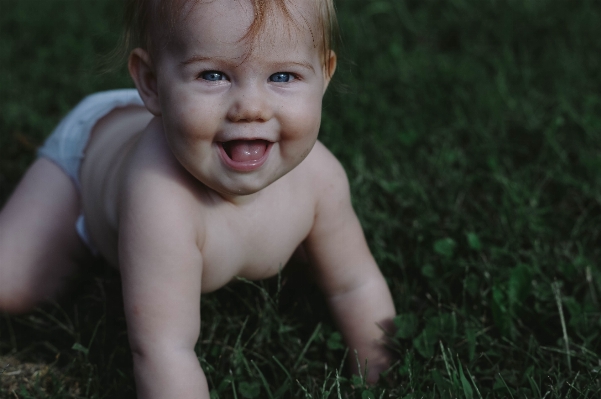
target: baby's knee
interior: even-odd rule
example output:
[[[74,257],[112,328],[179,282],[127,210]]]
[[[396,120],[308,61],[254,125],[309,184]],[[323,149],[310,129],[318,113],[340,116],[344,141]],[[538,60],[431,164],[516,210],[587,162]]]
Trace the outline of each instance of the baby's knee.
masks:
[[[37,296],[33,290],[28,290],[22,287],[10,287],[2,281],[0,281],[0,313],[5,312],[11,314],[18,314],[25,313],[32,310],[41,300],[38,295]]]
[[[21,262],[15,262],[14,258],[6,255],[2,250],[2,245],[0,245],[0,312],[5,312],[13,314],[26,312],[32,309],[38,301],[37,298],[40,295],[39,290],[33,283],[31,274],[26,265]]]
[[[46,279],[36,278],[35,274],[23,264],[11,264],[14,262],[0,262],[0,293],[0,312],[4,312],[12,314],[18,314],[30,311],[37,305],[43,301],[47,293],[45,285],[52,283]]]
[[[65,286],[69,275],[74,269],[74,262],[63,262],[57,263],[48,261],[44,262],[37,257],[32,260],[24,257],[6,255],[0,242],[0,312],[6,312],[12,314],[26,313],[42,303],[56,297]]]

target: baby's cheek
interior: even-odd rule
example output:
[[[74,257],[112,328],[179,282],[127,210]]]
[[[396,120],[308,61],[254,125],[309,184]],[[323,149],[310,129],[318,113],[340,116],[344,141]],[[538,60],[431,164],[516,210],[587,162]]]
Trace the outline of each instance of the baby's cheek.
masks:
[[[283,146],[284,150],[284,156],[292,160],[296,163],[300,163],[305,158],[309,155],[317,139],[317,135],[319,127],[318,123],[316,127],[315,125],[307,126],[307,130],[300,131],[296,131],[294,135],[288,140],[288,145]]]
[[[166,124],[167,134],[169,135],[176,136],[178,140],[184,141],[187,145],[194,145],[202,141],[213,141],[213,138],[216,127],[212,126],[211,119],[202,119],[199,117],[203,114],[202,110],[194,109],[187,109],[186,107],[182,107],[182,109],[175,110]]]
[[[319,130],[321,119],[321,103],[315,105],[315,101],[311,102],[303,101],[301,106],[297,106],[289,110],[286,124],[290,129],[290,138],[297,139],[303,139],[316,136]]]
[[[311,147],[307,147],[303,153],[301,153],[300,160],[301,161],[305,159],[309,154],[311,151],[313,147],[312,145]]]

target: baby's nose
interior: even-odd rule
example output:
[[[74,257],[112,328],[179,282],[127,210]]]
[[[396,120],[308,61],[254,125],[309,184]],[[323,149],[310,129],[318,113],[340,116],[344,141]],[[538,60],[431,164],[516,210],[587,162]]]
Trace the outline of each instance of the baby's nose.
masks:
[[[272,117],[272,110],[268,100],[268,94],[256,88],[249,88],[245,90],[239,90],[235,95],[233,102],[229,108],[227,116],[230,121],[235,122],[264,122],[268,120]]]

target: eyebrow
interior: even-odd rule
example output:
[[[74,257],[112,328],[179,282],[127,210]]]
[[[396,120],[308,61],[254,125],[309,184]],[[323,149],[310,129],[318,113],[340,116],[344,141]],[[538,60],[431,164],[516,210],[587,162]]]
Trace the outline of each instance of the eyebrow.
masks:
[[[294,65],[310,70],[315,73],[314,67],[308,62],[289,61],[287,62],[278,62],[271,65],[275,66],[283,68],[281,69],[286,69],[287,66]],[[216,57],[210,57],[199,55],[194,55],[189,58],[185,60],[180,62],[180,65],[185,66],[195,63],[199,62],[203,62],[207,61],[216,60]]]
[[[199,55],[193,55],[193,56],[185,60],[180,62],[180,64],[184,66],[197,62],[201,62],[210,60],[215,58],[212,58]]]
[[[309,63],[305,62],[289,61],[290,62],[286,62],[274,63],[274,66],[280,66],[283,68],[281,69],[286,69],[287,66],[292,65],[300,66],[301,67],[310,70],[315,73],[315,70],[313,66]]]

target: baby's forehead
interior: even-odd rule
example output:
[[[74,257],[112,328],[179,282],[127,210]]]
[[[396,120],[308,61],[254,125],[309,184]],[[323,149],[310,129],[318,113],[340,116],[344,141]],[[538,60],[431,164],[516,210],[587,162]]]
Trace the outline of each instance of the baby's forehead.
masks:
[[[310,41],[316,49],[323,43],[323,31],[316,0],[175,0],[170,2],[171,12],[163,15],[171,14],[172,28],[168,35],[167,46],[180,46],[196,41],[212,41],[220,43],[225,46],[250,43],[252,48],[272,45],[275,38],[280,39]]]

